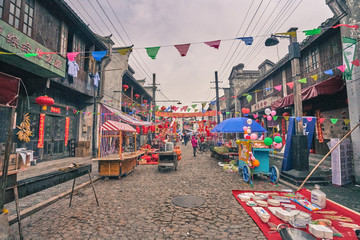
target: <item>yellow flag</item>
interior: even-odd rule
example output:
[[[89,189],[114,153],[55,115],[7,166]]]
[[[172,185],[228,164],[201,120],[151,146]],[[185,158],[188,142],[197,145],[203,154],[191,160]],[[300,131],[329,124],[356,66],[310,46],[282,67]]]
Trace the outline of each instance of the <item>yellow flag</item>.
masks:
[[[274,33],[277,35],[288,35],[292,37],[296,37],[297,35],[295,31],[294,32],[290,32],[278,33]]]
[[[239,114],[239,112],[235,112],[235,114]]]
[[[118,49],[117,51],[122,55],[126,55],[130,49],[131,52],[132,48],[125,48],[123,49]]]
[[[260,92],[262,90],[255,90],[254,93]]]
[[[344,119],[345,126],[346,125],[348,125],[350,123],[350,119]]]
[[[5,52],[0,51],[0,54],[12,55],[17,53],[13,53]]]
[[[314,81],[317,81],[318,77],[318,75],[316,74],[314,75],[313,75],[310,77],[314,79]]]
[[[284,116],[284,118],[287,122],[288,121],[290,116]]]

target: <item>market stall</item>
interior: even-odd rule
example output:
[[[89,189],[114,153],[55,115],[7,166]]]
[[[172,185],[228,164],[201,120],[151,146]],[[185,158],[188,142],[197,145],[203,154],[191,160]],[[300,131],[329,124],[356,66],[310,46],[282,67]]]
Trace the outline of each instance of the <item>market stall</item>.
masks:
[[[100,127],[99,132],[99,149],[98,158],[92,159],[99,162],[99,175],[109,177],[120,177],[128,174],[134,169],[137,164],[137,160],[143,153],[143,151],[136,151],[136,130],[128,124],[118,122],[110,120],[108,120]],[[131,152],[123,153],[122,149],[123,141],[123,132],[133,133],[135,140],[135,151]],[[104,141],[105,143],[101,141],[105,138],[115,138],[115,143],[118,142],[117,146],[115,146],[114,153],[108,155],[104,152],[101,151],[101,145],[104,144],[108,144],[112,141]],[[118,134],[111,134],[114,132]],[[104,134],[109,132],[110,134]],[[118,153],[115,152],[118,151]]]
[[[233,195],[240,204],[252,218],[261,230],[267,239],[275,240],[286,239],[357,239],[354,229],[360,229],[360,214],[330,200],[325,197],[319,197],[318,192],[303,189],[295,193],[286,191],[248,191],[232,190]],[[283,238],[282,235],[284,232],[301,234],[301,236],[306,236],[309,238]],[[323,206],[318,206],[323,203]],[[318,198],[314,197],[316,194]]]

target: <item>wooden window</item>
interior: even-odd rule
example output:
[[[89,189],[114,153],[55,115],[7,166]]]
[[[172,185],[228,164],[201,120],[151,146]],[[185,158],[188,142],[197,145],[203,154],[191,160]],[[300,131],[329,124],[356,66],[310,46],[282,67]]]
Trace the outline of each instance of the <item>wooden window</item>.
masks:
[[[23,33],[27,34],[25,35],[31,36],[32,32],[33,25],[34,9],[34,4],[35,6],[34,0],[26,0],[25,3],[24,16],[23,29]]]
[[[4,2],[4,0],[0,0],[0,18],[4,17],[3,16]]]
[[[265,84],[265,96],[269,95],[269,94],[273,93],[273,83],[272,79],[268,80],[267,80]]]
[[[83,70],[84,69],[84,65],[85,49],[85,45],[81,39],[75,34],[74,33],[73,42],[73,51],[76,52],[80,52],[78,56],[79,56],[79,60],[78,62],[79,68]]]
[[[319,62],[320,58],[319,60],[320,56],[319,58],[319,52],[318,48],[316,48],[312,50],[311,53],[312,66],[314,70],[318,68],[319,68]]]
[[[21,0],[10,0],[10,4],[9,19],[9,24],[13,26],[17,29],[19,29],[20,22],[21,6]]]
[[[310,54],[306,54],[304,58],[305,72],[308,73],[310,72],[310,66],[311,68],[310,61]]]
[[[68,36],[68,28],[66,24],[64,23],[62,23],[61,30],[60,48],[60,51],[59,51],[62,56],[66,57],[67,50]]]

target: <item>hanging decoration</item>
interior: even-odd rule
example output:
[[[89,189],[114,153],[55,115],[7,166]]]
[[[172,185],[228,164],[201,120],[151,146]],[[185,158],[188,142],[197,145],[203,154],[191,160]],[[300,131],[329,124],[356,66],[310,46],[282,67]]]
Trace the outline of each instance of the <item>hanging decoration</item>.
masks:
[[[149,102],[147,100],[143,100],[143,103],[147,104],[145,103]]]
[[[249,103],[252,99],[253,98],[252,95],[248,95],[247,94],[246,99]]]
[[[305,33],[305,36],[316,35],[321,33],[321,28],[316,28],[318,29],[306,30],[302,32]]]
[[[156,57],[160,48],[160,46],[156,47],[153,47],[145,48],[149,57],[153,59],[156,59]]]
[[[35,99],[37,100],[35,100],[38,105],[42,106],[42,108],[44,111],[47,110],[47,106],[50,106],[54,104],[54,99],[46,95],[44,96],[40,96]]]
[[[245,45],[252,45],[253,41],[253,37],[242,37],[238,38],[235,38],[241,40],[245,42]]]
[[[139,94],[135,94],[134,96],[137,100],[140,96]]]
[[[182,57],[186,56],[187,53],[190,46],[190,44],[182,44],[178,45],[174,45],[175,47],[179,52],[181,56]]]
[[[101,61],[101,60],[107,53],[107,51],[93,51],[91,52],[93,57],[96,61]]]
[[[219,49],[220,44],[221,40],[216,40],[214,41],[204,42],[205,44],[216,49]]]
[[[318,77],[318,75],[316,74],[311,76],[310,77],[315,81],[317,81]]]
[[[129,86],[125,84],[123,86],[124,91],[126,92],[127,89],[129,89]]]
[[[292,89],[293,89],[294,83],[295,82],[288,82],[290,83],[286,83],[289,88]]]
[[[64,141],[64,145],[67,146],[68,144],[69,135],[70,123],[70,119],[71,118],[67,117],[65,119],[65,132]]]
[[[43,113],[41,113],[39,119],[39,132],[38,143],[37,148],[43,148],[44,146],[44,136],[45,120],[45,114]]]
[[[30,129],[30,118],[29,113],[26,113],[23,118],[23,120],[20,125],[21,126],[17,126],[17,127],[19,130],[16,135],[18,135],[18,139],[21,141],[24,141],[28,143],[30,140],[30,136],[32,136],[32,131]]]

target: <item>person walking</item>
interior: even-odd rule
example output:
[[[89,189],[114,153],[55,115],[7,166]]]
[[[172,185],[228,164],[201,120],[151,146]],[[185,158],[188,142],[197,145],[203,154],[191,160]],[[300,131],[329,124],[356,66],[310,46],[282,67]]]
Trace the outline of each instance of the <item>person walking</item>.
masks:
[[[189,135],[187,134],[185,134],[184,139],[185,145],[186,147],[189,140]]]
[[[194,157],[196,157],[196,150],[198,146],[198,142],[196,138],[194,137],[196,136],[192,136],[192,140],[191,141],[193,149]]]

